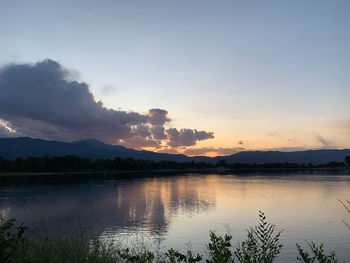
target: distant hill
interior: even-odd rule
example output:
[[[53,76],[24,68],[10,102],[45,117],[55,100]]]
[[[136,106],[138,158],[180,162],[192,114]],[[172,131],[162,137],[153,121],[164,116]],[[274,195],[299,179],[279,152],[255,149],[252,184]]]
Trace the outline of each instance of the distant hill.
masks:
[[[82,140],[70,143],[55,141],[50,141],[38,139],[34,139],[27,137],[22,137],[18,138],[0,138],[0,155],[4,158],[12,160],[18,157],[27,157],[31,156],[36,157],[48,155],[49,156],[62,156],[70,154],[93,159],[102,158],[107,158],[112,159],[116,157],[123,157],[121,158],[131,157],[137,159],[141,159],[159,161],[163,160],[181,162],[206,162],[215,163],[220,160],[224,160],[228,163],[276,163],[278,162],[283,163],[287,162],[294,163],[311,163],[316,164],[327,163],[333,161],[344,161],[345,156],[350,156],[350,149],[342,150],[315,150],[288,152],[270,151],[246,151],[237,153],[233,155],[210,158],[202,156],[190,157],[180,154],[173,154],[157,153],[149,151],[141,151],[130,149],[117,145],[109,145],[94,139]]]
[[[103,158],[107,158],[112,159],[116,157],[123,157],[121,158],[131,157],[137,159],[144,159],[157,161],[164,160],[169,160],[181,162],[188,161],[189,157],[179,154],[165,154],[148,151],[141,151],[130,149],[117,145],[109,145],[94,139],[83,140],[70,143],[55,141],[50,141],[39,139],[34,139],[27,137],[20,137],[18,138],[0,138],[0,155],[4,158],[12,160],[18,157],[27,157],[31,156],[36,157],[48,155],[53,156],[76,155],[82,157],[87,157],[92,159]]]
[[[291,152],[269,151],[245,151],[221,158],[228,163],[255,163],[259,164],[266,163],[285,163],[285,162],[302,164],[301,163],[307,164],[309,163],[318,164],[324,164],[329,162],[334,161],[340,162],[344,160],[346,156],[350,156],[350,149],[339,150],[331,149],[324,149],[320,150],[316,150],[298,151]]]

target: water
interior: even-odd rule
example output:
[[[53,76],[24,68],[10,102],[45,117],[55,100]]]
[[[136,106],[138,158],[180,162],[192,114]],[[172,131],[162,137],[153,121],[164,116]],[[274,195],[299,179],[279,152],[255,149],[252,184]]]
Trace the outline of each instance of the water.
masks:
[[[305,246],[305,240],[323,243],[328,251],[335,250],[341,260],[350,259],[350,233],[341,220],[350,220],[350,216],[337,200],[350,199],[350,175],[345,172],[332,173],[328,172],[319,173],[267,173],[232,175],[200,174],[184,174],[168,176],[125,179],[106,178],[102,179],[68,177],[59,179],[55,178],[45,179],[37,177],[24,181],[17,178],[0,182],[0,212],[10,218],[14,217],[20,222],[24,222],[32,235],[43,229],[43,224],[50,229],[58,229],[77,224],[87,224],[100,234],[101,238],[118,238],[122,236],[132,236],[137,233],[147,239],[162,238],[162,246],[168,248],[173,247],[184,251],[189,243],[196,252],[205,254],[205,245],[209,239],[209,230],[215,230],[219,235],[227,232],[225,224],[229,225],[234,245],[246,238],[246,228],[257,223],[259,210],[264,211],[269,222],[276,224],[278,229],[284,229],[281,239],[285,245],[277,262],[296,262],[297,249],[294,244],[299,243]]]

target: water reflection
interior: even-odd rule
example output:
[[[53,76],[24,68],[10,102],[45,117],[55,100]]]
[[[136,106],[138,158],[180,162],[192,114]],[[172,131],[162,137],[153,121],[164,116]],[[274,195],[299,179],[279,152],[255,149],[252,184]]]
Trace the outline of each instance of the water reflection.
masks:
[[[191,241],[194,251],[204,254],[203,248],[208,241],[208,230],[224,233],[223,223],[229,223],[234,236],[233,245],[246,238],[246,227],[257,224],[257,210],[263,210],[268,217],[269,221],[277,225],[278,229],[284,229],[282,240],[285,245],[278,262],[295,262],[297,252],[295,244],[304,240],[327,244],[327,249],[336,251],[340,259],[348,258],[348,247],[350,247],[350,235],[341,221],[348,216],[337,200],[350,199],[350,176],[346,173],[316,172],[318,173],[261,173],[234,175],[214,175],[192,174],[164,177],[156,177],[116,180],[112,177],[103,179],[87,178],[73,178],[56,180],[46,177],[42,183],[38,177],[28,184],[21,181],[0,183],[0,210],[9,217],[14,217],[23,222],[35,232],[41,229],[43,221],[51,231],[75,223],[93,226],[103,237],[118,237],[122,234],[141,232],[151,237],[161,235],[164,239],[164,246],[183,249],[186,242]]]
[[[57,229],[72,223],[77,224],[91,225],[98,231],[114,230],[127,231],[141,230],[153,234],[163,234],[167,232],[171,219],[180,213],[197,214],[207,211],[215,207],[215,195],[201,190],[209,187],[206,179],[200,180],[194,185],[192,176],[178,176],[176,177],[150,178],[139,180],[107,180],[101,181],[91,180],[84,184],[43,185],[28,187],[24,186],[18,187],[11,186],[1,187],[0,210],[9,218],[14,217],[20,222],[26,222],[36,231],[44,224],[50,229]]]

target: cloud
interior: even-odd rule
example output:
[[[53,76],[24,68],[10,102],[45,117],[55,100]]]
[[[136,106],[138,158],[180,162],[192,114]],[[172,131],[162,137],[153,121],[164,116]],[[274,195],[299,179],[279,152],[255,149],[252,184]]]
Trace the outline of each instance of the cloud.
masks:
[[[4,138],[11,137],[16,137],[16,134],[18,137],[18,135],[14,129],[9,125],[9,123],[0,119],[0,137],[6,137]]]
[[[185,149],[183,153],[186,155],[193,156],[204,155],[210,153],[214,153],[217,155],[230,155],[246,150],[242,147],[237,147],[227,148],[221,147],[217,148],[211,147],[204,147],[200,148],[191,148]]]
[[[314,131],[314,136],[317,141],[322,144],[323,147],[330,147],[331,145],[331,143],[319,134],[315,132]]]
[[[214,136],[212,132],[199,131],[195,130],[187,129],[182,129],[178,130],[175,128],[171,128],[166,130],[165,131],[166,136],[167,134],[168,141],[167,145],[174,147],[187,146],[191,146],[195,145],[197,141],[205,140],[207,139],[214,138]]]
[[[238,144],[243,145],[244,144],[244,140],[240,140],[238,143]]]
[[[154,139],[160,140],[167,139],[167,135],[165,133],[165,128],[163,126],[157,125],[155,125],[150,128],[150,131]]]
[[[167,117],[168,113],[166,110],[158,109],[150,109],[148,112],[149,122],[154,125],[164,125],[165,123],[170,121],[171,120]]]
[[[0,73],[0,91],[4,96],[0,96],[0,118],[9,121],[14,128],[21,133],[30,135],[34,137],[73,140],[82,137],[94,137],[98,139],[111,138],[114,142],[118,139],[130,136],[131,130],[130,126],[147,122],[147,116],[133,112],[117,111],[105,108],[101,102],[96,102],[86,83],[66,80],[69,76],[69,72],[63,69],[57,62],[50,60],[46,60],[33,66],[28,64],[16,65],[11,65],[2,69]]]
[[[74,80],[76,75],[63,67],[55,61],[48,59],[34,64],[10,64],[0,69],[0,118],[3,122],[0,127],[0,136],[9,135],[6,127],[10,127],[17,136],[28,136],[38,138],[68,141],[90,138],[94,138],[112,144],[122,144],[128,147],[140,148],[145,147],[158,147],[162,144],[175,145],[194,145],[198,141],[213,138],[213,133],[188,129],[181,129],[179,137],[176,144],[174,137],[168,137],[163,126],[171,121],[166,110],[162,109],[151,109],[145,114],[129,111],[115,110],[104,107],[102,101],[96,101],[87,83]],[[191,142],[183,135],[181,131],[194,135]]]
[[[147,137],[136,136],[120,141],[120,143],[119,144],[130,148],[137,149],[143,149],[144,147],[148,147],[157,148],[157,149],[161,148],[161,141],[159,140],[155,140],[151,138]]]
[[[132,128],[132,135],[137,137],[141,137],[145,138],[151,136],[151,134],[149,130],[149,127],[144,125],[138,124],[140,125],[136,125],[138,126]]]

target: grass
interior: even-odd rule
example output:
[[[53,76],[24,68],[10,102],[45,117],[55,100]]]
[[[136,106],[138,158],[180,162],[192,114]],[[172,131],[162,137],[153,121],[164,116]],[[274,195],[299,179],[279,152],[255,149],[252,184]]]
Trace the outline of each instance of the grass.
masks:
[[[247,239],[234,248],[231,243],[232,236],[228,234],[220,236],[210,231],[210,243],[206,245],[207,255],[205,259],[203,255],[196,254],[189,250],[184,254],[174,249],[162,250],[159,244],[148,244],[141,241],[126,246],[119,242],[106,240],[102,241],[89,230],[80,228],[73,232],[51,235],[47,233],[40,238],[32,238],[28,239],[24,238],[25,229],[23,225],[16,226],[14,219],[6,221],[1,218],[0,233],[0,263],[123,263],[193,263],[197,262],[216,263],[272,263],[277,259],[283,246],[280,240],[282,230],[276,231],[276,226],[268,222],[263,212],[259,211],[259,221],[258,225],[247,230]],[[298,254],[296,261],[306,263],[333,263],[337,262],[335,251],[326,255],[322,244],[318,246],[311,241],[308,245],[309,252],[296,243]],[[341,202],[346,209],[348,202]]]

